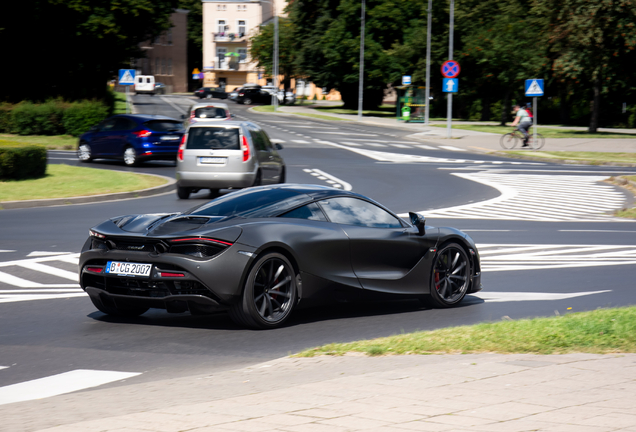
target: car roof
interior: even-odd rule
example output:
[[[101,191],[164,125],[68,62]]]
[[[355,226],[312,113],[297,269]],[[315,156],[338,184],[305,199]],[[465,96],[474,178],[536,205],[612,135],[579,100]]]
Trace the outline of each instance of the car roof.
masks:
[[[207,121],[197,122],[190,125],[189,124],[189,128],[204,127],[217,127],[221,128],[236,127],[257,126],[251,122],[245,121],[241,121],[225,120],[223,121],[217,121],[213,122],[211,121],[205,122]]]

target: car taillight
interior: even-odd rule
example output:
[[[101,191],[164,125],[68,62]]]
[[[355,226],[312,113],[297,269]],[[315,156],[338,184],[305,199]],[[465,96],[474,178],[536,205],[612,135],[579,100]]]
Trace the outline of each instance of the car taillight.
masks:
[[[89,230],[89,236],[94,237],[100,238],[101,239],[105,239],[106,237],[106,236],[102,234],[92,230]]]
[[[142,131],[137,131],[132,133],[138,137],[147,137],[152,135],[152,132],[148,130],[140,130]]]
[[[244,96],[244,93],[239,93],[239,96]]]
[[[178,158],[178,160],[183,161],[184,159],[183,154],[185,147],[186,139],[187,135],[183,135],[180,143],[177,156]]]
[[[248,142],[245,136],[243,136],[242,139],[243,163],[249,160],[250,156],[250,151],[249,147]]]

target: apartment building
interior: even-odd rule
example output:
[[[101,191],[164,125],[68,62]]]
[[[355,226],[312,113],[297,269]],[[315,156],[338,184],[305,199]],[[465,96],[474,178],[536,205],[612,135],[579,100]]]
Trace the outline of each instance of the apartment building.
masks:
[[[187,68],[187,18],[188,10],[176,9],[171,17],[172,28],[153,40],[142,43],[141,48],[146,52],[146,58],[136,59],[135,66],[138,74],[155,76],[155,81],[163,83],[166,87],[166,93],[179,92],[188,92],[188,80],[191,76]]]

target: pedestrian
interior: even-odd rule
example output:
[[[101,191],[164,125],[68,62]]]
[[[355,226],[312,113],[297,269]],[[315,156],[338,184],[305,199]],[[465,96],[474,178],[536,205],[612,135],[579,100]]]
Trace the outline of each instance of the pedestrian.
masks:
[[[519,105],[515,105],[513,110],[516,115],[515,119],[511,126],[514,127],[521,132],[524,136],[523,144],[522,147],[528,147],[528,143],[529,137],[528,130],[532,124],[532,117],[530,113]]]

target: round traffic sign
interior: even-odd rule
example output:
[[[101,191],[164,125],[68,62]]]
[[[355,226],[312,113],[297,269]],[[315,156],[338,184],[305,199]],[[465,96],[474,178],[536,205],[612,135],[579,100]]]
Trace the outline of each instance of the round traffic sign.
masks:
[[[441,71],[443,76],[447,78],[454,78],[458,76],[460,72],[460,66],[458,62],[454,60],[447,60],[442,64]]]

